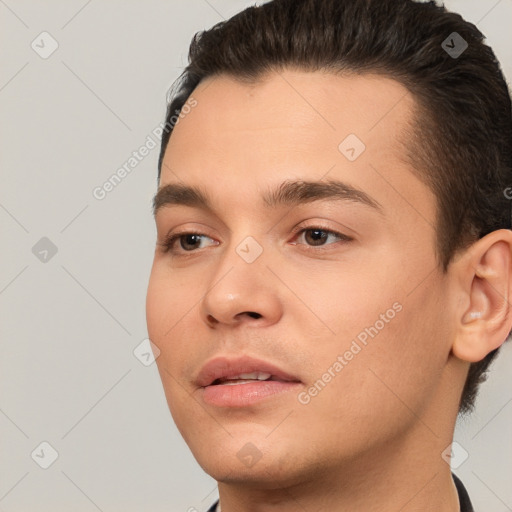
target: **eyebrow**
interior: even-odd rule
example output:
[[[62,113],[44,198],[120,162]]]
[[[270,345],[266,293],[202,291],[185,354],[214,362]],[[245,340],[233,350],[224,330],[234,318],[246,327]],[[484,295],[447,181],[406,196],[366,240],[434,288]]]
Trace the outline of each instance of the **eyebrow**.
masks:
[[[384,213],[382,205],[376,200],[363,191],[341,181],[336,180],[320,181],[285,181],[276,188],[268,191],[261,196],[265,206],[274,209],[281,206],[295,206],[321,200],[346,201],[358,203],[374,209],[383,215]],[[203,188],[176,183],[172,183],[163,186],[158,190],[153,199],[153,212],[155,216],[160,209],[166,206],[179,205],[194,207],[213,212],[214,209],[210,195]]]

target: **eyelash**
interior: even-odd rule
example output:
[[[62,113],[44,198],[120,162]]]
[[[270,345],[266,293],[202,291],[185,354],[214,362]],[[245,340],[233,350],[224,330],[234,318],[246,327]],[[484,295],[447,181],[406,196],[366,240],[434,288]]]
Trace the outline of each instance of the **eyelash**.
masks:
[[[197,249],[192,249],[194,250],[180,252],[173,249],[174,243],[184,236],[189,235],[205,236],[207,238],[211,238],[204,234],[194,231],[182,231],[184,232],[173,233],[169,234],[160,245],[163,247],[164,253],[170,253],[174,257],[186,257],[198,251]],[[353,240],[353,238],[338,232],[328,229],[325,227],[316,225],[304,227],[300,226],[294,232],[293,236],[296,237],[307,231],[321,231],[329,235],[334,235],[338,238],[340,242],[348,242]],[[305,246],[308,247],[306,251],[314,250],[317,251],[324,251],[331,250],[324,247],[326,246]],[[335,244],[326,244],[328,246]]]

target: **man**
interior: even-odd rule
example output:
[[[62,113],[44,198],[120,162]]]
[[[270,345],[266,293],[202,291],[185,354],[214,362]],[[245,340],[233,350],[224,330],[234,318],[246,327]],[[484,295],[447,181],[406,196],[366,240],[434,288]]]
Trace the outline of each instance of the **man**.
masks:
[[[498,64],[477,28],[435,4],[400,0],[277,0],[248,9],[193,39],[189,65],[173,91],[159,163],[159,187],[154,202],[158,240],[147,294],[147,319],[150,338],[161,352],[157,362],[172,417],[200,466],[218,482],[220,500],[210,511],[395,511],[456,512],[473,510],[467,493],[446,462],[458,413],[470,412],[485,371],[512,329],[512,234],[506,189],[512,185],[512,129],[510,95]]]

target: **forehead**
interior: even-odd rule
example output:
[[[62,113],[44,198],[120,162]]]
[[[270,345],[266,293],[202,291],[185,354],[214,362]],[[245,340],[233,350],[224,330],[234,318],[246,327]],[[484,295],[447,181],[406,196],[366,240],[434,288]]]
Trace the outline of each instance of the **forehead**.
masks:
[[[210,189],[215,197],[221,197],[231,190],[248,190],[261,191],[276,187],[285,180],[304,180],[337,179],[364,190],[384,205],[386,198],[395,202],[402,186],[406,195],[428,194],[424,186],[411,172],[410,164],[406,161],[404,144],[410,131],[413,118],[414,99],[404,86],[390,78],[379,75],[335,74],[316,71],[285,70],[271,73],[253,84],[243,83],[229,76],[212,77],[201,83],[191,95],[196,103],[175,126],[164,157],[160,185],[179,182]],[[246,206],[246,201],[252,198],[245,192],[240,192],[240,204]],[[346,150],[354,146],[357,158],[347,158]]]
[[[278,165],[274,157],[300,152],[305,157],[327,151],[327,155],[338,157],[340,143],[350,134],[355,134],[364,144],[368,150],[399,159],[403,154],[400,142],[408,130],[414,101],[406,88],[396,81],[383,76],[346,74],[340,76],[319,71],[313,72],[287,70],[270,73],[254,84],[242,83],[229,76],[212,77],[201,83],[192,94],[197,103],[176,125],[170,138],[166,153],[172,153],[172,164],[176,165],[184,158],[190,166],[195,156],[202,157],[201,149],[220,159],[241,160],[246,165],[257,156],[259,160],[271,159]]]
[[[395,80],[381,75],[333,74],[319,71],[309,72],[294,70],[269,73],[254,83],[244,83],[225,75],[209,78],[201,83],[192,94],[198,104],[175,127],[169,143],[170,150],[186,141],[180,139],[190,139],[190,131],[194,131],[195,143],[230,143],[237,139],[250,146],[249,133],[255,148],[261,136],[266,136],[269,131],[278,136],[274,146],[296,140],[300,144],[308,141],[315,147],[331,145],[348,133],[355,133],[367,146],[388,145],[402,129],[407,128],[412,116],[413,99],[405,87]]]

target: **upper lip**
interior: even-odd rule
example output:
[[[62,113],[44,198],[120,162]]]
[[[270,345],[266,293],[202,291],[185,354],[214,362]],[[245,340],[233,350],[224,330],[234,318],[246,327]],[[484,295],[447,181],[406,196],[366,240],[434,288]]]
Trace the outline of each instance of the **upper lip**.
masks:
[[[211,385],[216,380],[220,378],[229,378],[245,373],[258,372],[270,373],[273,377],[283,381],[301,382],[298,378],[290,374],[273,364],[263,360],[257,359],[247,356],[243,356],[238,358],[218,357],[209,360],[201,369],[196,380],[196,385],[203,387]]]

